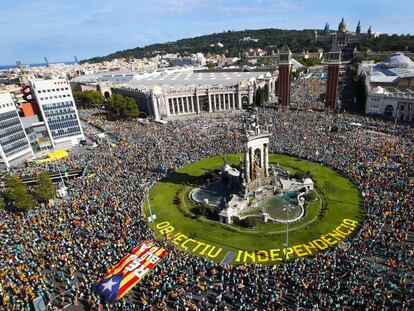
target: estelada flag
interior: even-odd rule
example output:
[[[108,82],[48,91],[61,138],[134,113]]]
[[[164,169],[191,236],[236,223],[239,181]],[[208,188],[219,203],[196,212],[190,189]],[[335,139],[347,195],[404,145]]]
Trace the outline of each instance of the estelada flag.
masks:
[[[112,303],[120,299],[125,295],[146,275],[158,264],[167,253],[167,251],[161,247],[154,245],[152,241],[145,241],[132,250],[130,254],[124,257],[118,264],[113,267],[98,281],[93,284],[95,292],[103,296],[108,301]]]

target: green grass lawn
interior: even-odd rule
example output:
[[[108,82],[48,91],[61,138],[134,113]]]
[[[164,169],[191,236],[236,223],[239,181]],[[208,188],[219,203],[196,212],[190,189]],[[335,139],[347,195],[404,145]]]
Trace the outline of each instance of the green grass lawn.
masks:
[[[220,262],[229,251],[246,250],[250,251],[275,249],[282,249],[286,238],[286,226],[281,224],[259,224],[250,230],[231,225],[224,225],[213,221],[191,217],[188,212],[193,203],[188,197],[189,191],[204,182],[203,175],[212,170],[219,169],[223,162],[223,156],[219,156],[201,160],[180,169],[174,174],[156,184],[150,191],[150,199],[152,211],[157,217],[155,224],[159,224],[161,229],[169,223],[174,229],[169,239],[177,238],[177,247],[183,248],[198,255],[205,255],[215,247],[215,251],[221,250],[217,256],[209,256],[212,260]],[[314,181],[319,198],[316,202],[309,203],[307,214],[300,222],[289,225],[289,245],[305,244],[333,230],[340,225],[344,219],[351,219],[359,222],[363,220],[364,214],[360,206],[360,195],[358,189],[346,178],[329,168],[319,164],[284,155],[274,154],[268,156],[270,163],[277,164],[293,173],[297,171],[310,171],[311,177]],[[227,160],[230,165],[239,164],[242,155],[226,155]],[[150,215],[146,204],[144,208],[146,216]],[[183,246],[182,242],[189,238],[193,239]],[[207,244],[211,246],[203,253],[203,248],[208,247],[201,244]],[[162,238],[163,234],[157,229],[157,234]],[[198,248],[195,246],[197,242],[201,243]],[[181,238],[179,233],[185,234]],[[247,262],[253,261],[247,258]],[[217,254],[212,251],[211,255]]]

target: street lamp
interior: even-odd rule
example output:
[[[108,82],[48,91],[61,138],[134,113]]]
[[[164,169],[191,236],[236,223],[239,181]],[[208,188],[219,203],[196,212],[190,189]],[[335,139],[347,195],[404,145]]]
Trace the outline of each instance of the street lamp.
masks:
[[[401,112],[401,107],[400,103],[397,103],[396,111],[394,121],[395,121],[394,124],[394,129],[393,134],[394,138],[396,138],[397,122],[398,122],[399,112]]]
[[[150,183],[148,183],[148,187],[147,185],[145,191],[147,193],[146,197],[149,210],[150,216],[148,219],[149,220],[151,219],[152,224],[153,222],[154,236],[156,236],[156,232],[155,221],[156,217],[155,213],[153,216],[152,212],[149,197],[150,193],[149,189]]]
[[[286,211],[287,215],[286,222],[286,243],[284,244],[285,248],[285,260],[287,263],[287,249],[289,246],[288,240],[289,236],[289,212],[294,209],[293,208],[291,204],[289,202],[288,206],[285,207],[281,210]]]

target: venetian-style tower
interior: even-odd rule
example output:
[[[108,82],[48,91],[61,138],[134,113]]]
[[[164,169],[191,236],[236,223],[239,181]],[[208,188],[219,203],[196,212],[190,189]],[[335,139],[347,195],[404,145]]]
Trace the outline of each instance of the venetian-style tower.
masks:
[[[279,85],[279,105],[284,107],[288,107],[290,103],[290,89],[291,85],[290,76],[292,63],[291,62],[291,57],[292,53],[286,44],[279,52],[280,57],[279,58],[279,65],[278,63],[279,71],[279,79],[278,77]]]
[[[326,97],[325,95],[325,108],[331,109],[335,109],[337,104],[338,91],[339,69],[341,62],[341,57],[342,53],[340,48],[336,45],[331,48],[328,54],[328,58],[327,65],[328,65],[327,72]]]

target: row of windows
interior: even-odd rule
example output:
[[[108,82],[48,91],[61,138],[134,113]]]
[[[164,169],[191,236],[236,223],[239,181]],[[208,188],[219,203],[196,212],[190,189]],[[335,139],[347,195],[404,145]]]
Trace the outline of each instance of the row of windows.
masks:
[[[8,103],[0,105],[1,108],[10,107],[14,104],[11,103]]]
[[[24,131],[23,130],[20,126],[21,125],[17,125],[10,128],[1,130],[0,131],[0,139],[4,138],[11,135]]]
[[[20,132],[13,135],[9,136],[8,136],[4,138],[0,139],[0,142],[2,146],[5,146],[17,141],[24,139],[25,141],[26,137],[25,134],[22,132]]]
[[[372,105],[371,103],[370,108],[379,108],[379,105]]]
[[[43,93],[50,92],[61,91],[68,90],[68,87],[64,87],[66,88],[62,88],[50,89],[38,90],[38,93]]]
[[[28,143],[25,139],[16,142],[11,145],[4,148],[3,149],[6,155],[9,156],[14,154],[28,147],[29,147]]]
[[[380,100],[380,98],[371,98],[371,101],[375,101],[379,102]]]
[[[43,106],[43,110],[45,111],[49,111],[61,108],[74,107],[73,103],[72,101],[68,101],[66,102],[52,103],[44,105]]]
[[[63,129],[71,127],[78,126],[78,124],[77,120],[71,120],[69,121],[61,122],[59,123],[49,124],[49,128],[52,130]]]
[[[61,95],[56,95],[48,97],[40,97],[40,100],[46,100],[56,98],[54,99],[65,97],[70,97],[70,94],[63,94]]]
[[[14,117],[17,117],[17,112],[15,111],[11,111],[7,112],[0,114],[0,121],[4,121],[10,119]]]
[[[52,123],[58,121],[64,121],[70,119],[77,119],[76,114],[72,113],[64,113],[59,114],[56,114],[46,115],[48,122],[48,123]]]
[[[50,112],[45,112],[45,116],[49,119],[57,119],[62,116],[72,116],[76,117],[75,110],[73,109],[59,109],[61,110],[57,110]]]
[[[61,138],[66,136],[70,136],[81,133],[80,128],[79,126],[74,126],[76,127],[62,129],[56,130],[55,129],[52,133],[53,138]]]
[[[54,114],[52,115],[47,117],[48,122],[59,121],[61,120],[62,121],[69,119],[77,119],[76,114],[72,112],[73,113],[69,113],[70,112],[66,113]]]
[[[19,119],[18,118],[14,118],[6,121],[2,121],[0,124],[0,130],[7,129],[17,125],[20,125]]]

